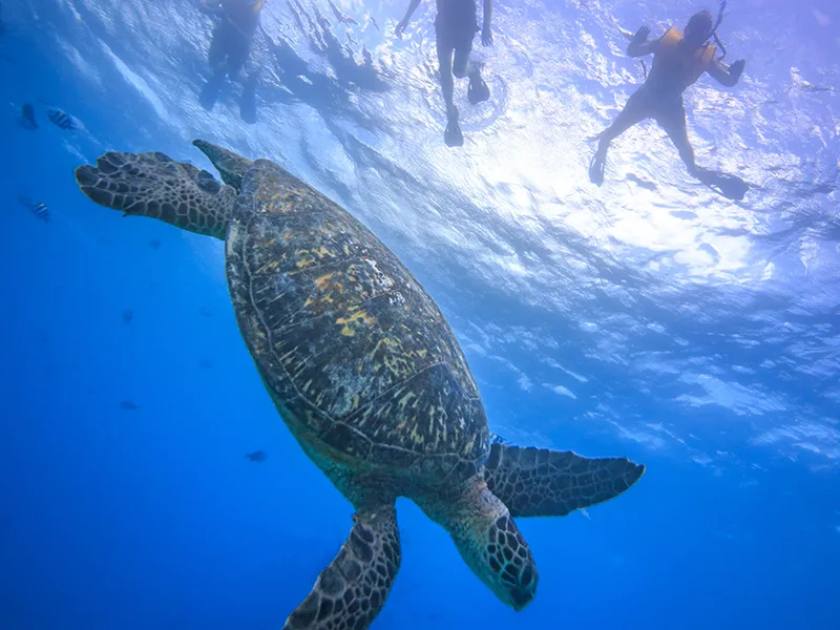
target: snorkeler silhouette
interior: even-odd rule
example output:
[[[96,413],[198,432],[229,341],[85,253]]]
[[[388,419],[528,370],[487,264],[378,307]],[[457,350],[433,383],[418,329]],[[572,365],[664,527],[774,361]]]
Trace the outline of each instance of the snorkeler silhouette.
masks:
[[[209,111],[214,106],[226,77],[236,80],[249,58],[252,41],[259,24],[259,16],[266,0],[202,0],[200,6],[202,10],[218,19],[209,49],[208,60],[213,74],[202,90],[200,98],[202,106]],[[256,122],[256,98],[257,72],[253,71],[244,78],[240,106],[240,116],[246,122],[251,123]]]
[[[648,40],[649,28],[642,26],[631,39],[627,52],[632,58],[654,54],[651,70],[644,83],[630,98],[623,110],[609,128],[600,134],[598,148],[590,164],[589,173],[592,182],[599,185],[603,182],[605,161],[610,143],[627,130],[645,119],[652,118],[665,130],[678,151],[690,174],[711,188],[731,199],[741,200],[749,187],[741,178],[701,167],[696,164],[694,152],[688,137],[682,93],[706,72],[723,85],[730,87],[736,85],[745,67],[745,60],[738,60],[728,67],[719,58],[715,58],[716,46],[709,42],[721,20],[722,12],[715,26],[711,13],[705,10],[692,15],[683,34],[675,27],[671,27],[657,40]]]
[[[481,65],[468,61],[477,29],[476,0],[437,0],[437,16],[435,22],[437,55],[440,69],[440,81],[447,112],[448,123],[444,135],[445,143],[450,147],[463,146],[463,137],[459,124],[459,112],[453,101],[454,82],[453,76],[460,78],[469,77],[468,99],[472,105],[488,100],[490,96],[489,88],[481,77]],[[483,0],[483,22],[481,39],[484,46],[492,45],[493,39],[491,28],[492,0]],[[420,5],[420,0],[412,0],[403,19],[396,27],[396,34],[401,35],[406,28],[415,10]]]

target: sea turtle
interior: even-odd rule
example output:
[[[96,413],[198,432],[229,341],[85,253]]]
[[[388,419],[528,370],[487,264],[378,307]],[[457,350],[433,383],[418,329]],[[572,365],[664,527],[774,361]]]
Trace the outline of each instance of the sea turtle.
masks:
[[[94,166],[84,165],[75,170],[80,189],[95,202],[130,214],[148,216],[225,241],[227,277],[239,327],[275,405],[302,448],[355,507],[354,524],[342,548],[317,579],[311,592],[286,620],[285,628],[366,628],[381,609],[398,569],[401,555],[395,508],[396,497],[405,496],[416,502],[427,515],[447,529],[466,563],[502,601],[519,610],[534,597],[538,575],[529,549],[512,517],[562,514],[612,498],[632,486],[645,469],[623,458],[587,459],[573,453],[512,446],[491,438],[479,393],[455,337],[433,301],[402,264],[367,228],[336,204],[270,160],[253,161],[199,139],[194,142],[220,172],[223,185],[208,172],[158,153],[105,153]]]

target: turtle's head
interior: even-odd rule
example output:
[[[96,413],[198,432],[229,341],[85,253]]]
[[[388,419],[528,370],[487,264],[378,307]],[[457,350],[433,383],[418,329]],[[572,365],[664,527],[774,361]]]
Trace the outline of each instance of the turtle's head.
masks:
[[[210,160],[219,172],[223,181],[227,184],[239,190],[241,187],[243,177],[253,162],[229,150],[210,143],[201,139],[193,140],[193,145],[203,152]]]
[[[412,497],[429,517],[443,525],[450,533],[463,559],[474,572],[494,593],[498,598],[518,611],[524,608],[535,596],[538,579],[536,567],[528,546],[505,505],[489,490],[485,481],[479,475],[468,480],[463,487],[453,487],[450,492],[436,493],[432,496],[420,496]]]

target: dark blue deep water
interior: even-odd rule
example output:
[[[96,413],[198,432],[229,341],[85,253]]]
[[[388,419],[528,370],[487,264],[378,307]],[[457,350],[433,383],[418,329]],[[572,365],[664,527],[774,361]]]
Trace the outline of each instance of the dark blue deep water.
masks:
[[[403,549],[402,571],[374,628],[840,628],[840,193],[840,7],[835,0],[731,0],[721,31],[731,59],[747,59],[743,81],[730,90],[703,79],[686,94],[690,130],[700,161],[739,174],[753,185],[744,202],[733,203],[691,181],[661,130],[644,124],[614,143],[603,188],[590,185],[586,173],[592,142],[643,77],[640,65],[625,56],[622,32],[648,23],[656,34],[703,6],[696,0],[501,0],[495,8],[495,47],[480,50],[493,98],[472,109],[457,86],[466,145],[446,149],[434,53],[433,2],[425,1],[402,40],[392,33],[406,6],[394,0],[334,0],[343,23],[325,0],[268,0],[250,61],[260,68],[256,125],[239,120],[238,85],[225,86],[212,112],[198,104],[213,22],[190,0],[3,0],[0,42],[0,235],[0,629],[279,628],[348,534],[353,508],[302,453],[273,408],[240,337],[227,292],[221,243],[149,219],[127,218],[89,202],[75,187],[72,168],[110,149],[165,153],[210,168],[188,141],[202,136],[252,157],[270,157],[344,205],[394,250],[438,302],[458,337],[479,385],[493,430],[512,442],[601,455],[625,455],[648,466],[645,478],[618,499],[562,518],[519,520],[541,570],[537,599],[520,614],[499,603],[462,562],[448,535],[405,499],[398,503]],[[52,107],[73,116],[75,129],[62,129],[47,118]],[[22,105],[31,103],[39,128],[27,130],[19,121]],[[263,450],[264,462],[245,457]]]

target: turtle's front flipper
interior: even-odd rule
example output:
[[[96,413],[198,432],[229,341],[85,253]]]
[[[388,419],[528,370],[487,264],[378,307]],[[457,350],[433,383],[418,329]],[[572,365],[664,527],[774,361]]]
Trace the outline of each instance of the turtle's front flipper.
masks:
[[[360,510],[354,517],[355,523],[349,537],[334,560],[320,575],[310,593],[286,621],[283,630],[320,629],[367,628],[383,605],[399,567],[401,555],[395,508],[392,504],[372,509]]]
[[[645,468],[624,458],[586,459],[571,452],[561,452],[544,449],[516,447],[497,443],[493,444],[485,469],[485,478],[489,487],[507,506],[514,516],[562,516],[574,510],[611,499],[627,489],[640,478]]]
[[[85,165],[75,169],[76,180],[82,191],[96,203],[122,211],[127,215],[137,215],[154,217],[188,230],[224,239],[236,197],[235,189],[221,184],[209,173],[188,164],[176,162],[162,153],[149,153],[137,154],[109,152],[100,157],[95,166]]]

